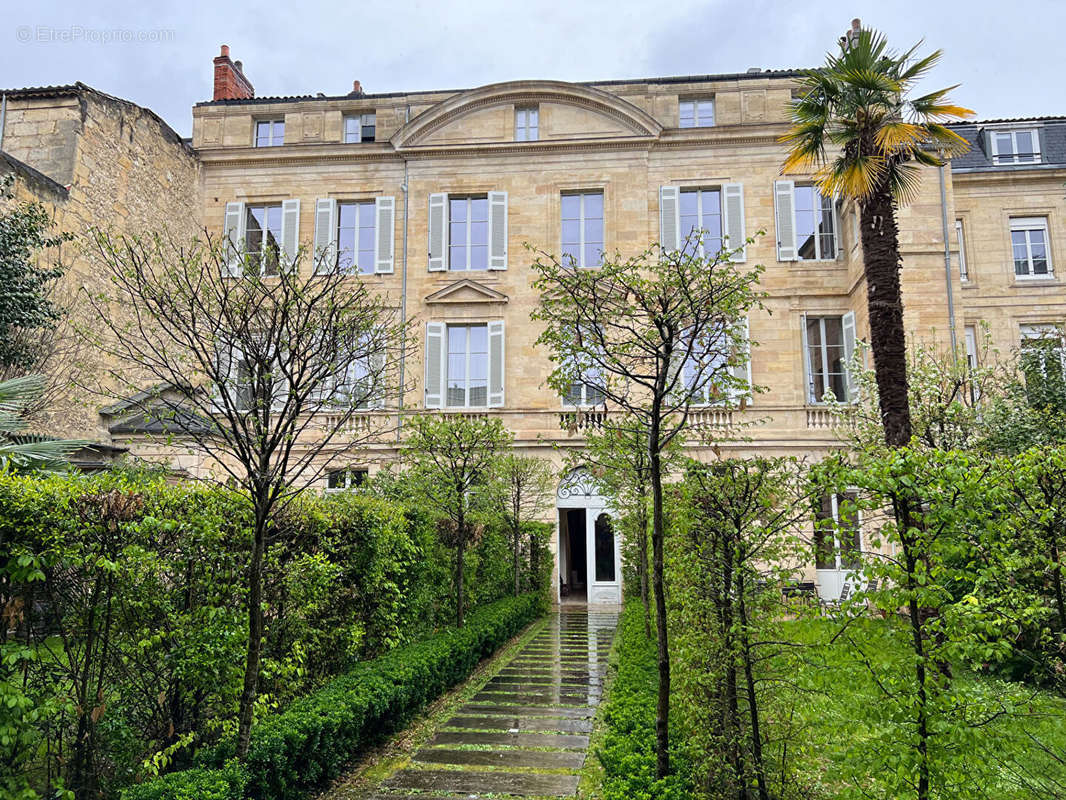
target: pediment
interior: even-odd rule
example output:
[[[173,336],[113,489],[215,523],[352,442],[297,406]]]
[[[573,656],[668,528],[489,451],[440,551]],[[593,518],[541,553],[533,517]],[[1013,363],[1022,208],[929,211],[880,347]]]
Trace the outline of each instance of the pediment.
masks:
[[[490,85],[460,93],[428,109],[403,126],[390,140],[396,148],[448,146],[514,142],[514,108],[525,106],[537,106],[540,110],[540,134],[538,143],[581,138],[658,137],[663,127],[646,112],[620,97],[592,87],[558,81],[516,81]]]
[[[508,302],[508,296],[476,281],[468,279],[461,279],[427,296],[425,300],[426,304],[454,304],[487,303],[499,304]]]

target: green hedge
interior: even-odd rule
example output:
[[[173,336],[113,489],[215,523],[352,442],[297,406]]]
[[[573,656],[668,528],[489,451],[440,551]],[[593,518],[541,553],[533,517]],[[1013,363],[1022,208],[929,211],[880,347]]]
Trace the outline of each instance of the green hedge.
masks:
[[[227,800],[249,797],[259,800],[291,800],[337,776],[362,749],[397,730],[434,699],[467,677],[481,660],[490,655],[543,611],[541,600],[531,594],[518,598],[509,598],[473,612],[463,629],[450,629],[357,666],[317,692],[293,703],[286,711],[259,722],[254,728],[248,757],[242,769],[234,765],[232,740],[222,744],[205,757],[217,768],[187,770],[126,789],[122,800],[183,800],[194,797]]]

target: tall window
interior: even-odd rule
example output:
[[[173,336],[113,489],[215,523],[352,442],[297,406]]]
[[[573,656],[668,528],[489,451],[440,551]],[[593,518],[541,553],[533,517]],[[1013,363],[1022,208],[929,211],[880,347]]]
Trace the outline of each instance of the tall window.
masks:
[[[807,362],[808,370],[808,402],[813,403],[821,403],[827,392],[832,392],[837,401],[848,402],[847,377],[844,335],[842,317],[815,317],[807,316],[806,321]]]
[[[977,347],[977,335],[976,326],[972,325],[966,325],[964,330],[966,358],[968,370],[973,371],[978,366]]]
[[[602,191],[582,193],[564,194],[561,199],[562,255],[564,260],[571,259],[576,267],[596,267],[601,264],[604,246],[604,205]]]
[[[993,164],[1005,164],[1037,163],[1041,162],[1039,137],[1035,128],[1025,130],[1001,131],[992,131],[990,135],[992,147]]]
[[[969,281],[968,268],[965,250],[965,242],[963,226],[963,222],[960,218],[955,221],[955,230],[959,254],[958,261],[960,281],[965,282]]]
[[[350,202],[337,203],[337,248],[339,269],[344,272],[368,275],[375,273],[375,241],[376,207],[373,201],[367,202]]]
[[[448,269],[454,271],[482,271],[488,269],[488,200],[486,196],[448,198],[449,222],[449,252]]]
[[[245,207],[246,220],[245,235],[245,251],[250,260],[260,262],[263,275],[275,276],[279,274],[279,255],[282,232],[282,204],[271,204],[249,205]]]
[[[709,127],[714,126],[714,102],[712,98],[681,100],[679,104],[679,124],[680,128]]]
[[[722,216],[721,193],[720,189],[683,189],[680,193],[680,226],[681,244],[695,231],[702,231],[703,236],[698,255],[712,257],[722,250]]]
[[[344,116],[344,143],[374,142],[376,138],[376,113],[355,114]]]
[[[1050,324],[1021,325],[1021,367],[1026,379],[1026,389],[1031,403],[1043,407],[1052,402],[1060,402],[1066,389],[1066,349],[1064,349],[1063,332],[1059,326]]]
[[[256,122],[255,129],[255,147],[264,147],[279,146],[284,144],[284,120],[261,120]]]
[[[823,496],[816,512],[816,520],[814,540],[816,568],[832,570],[857,569],[861,567],[861,540],[859,520],[857,514],[847,509],[847,500],[854,500],[853,496],[841,494]]]
[[[1028,217],[1024,218],[1012,218],[1010,222],[1012,252],[1015,275],[1021,278],[1042,278],[1051,277],[1053,273],[1048,244],[1048,226],[1046,217]]]
[[[794,190],[797,255],[800,260],[836,260],[836,242],[832,196],[825,196],[813,185],[796,185]]]
[[[539,137],[539,107],[529,107],[527,108],[516,108],[515,113],[515,141],[536,141]]]
[[[610,519],[606,513],[601,513],[595,521],[594,530],[595,578],[596,582],[612,582],[616,580],[615,559],[615,538]]]
[[[337,492],[357,488],[365,485],[368,478],[368,470],[364,468],[350,468],[329,471],[327,474],[327,492]]]
[[[447,372],[446,377],[447,407],[487,407],[489,358],[487,324],[475,325],[448,325],[447,330]]]

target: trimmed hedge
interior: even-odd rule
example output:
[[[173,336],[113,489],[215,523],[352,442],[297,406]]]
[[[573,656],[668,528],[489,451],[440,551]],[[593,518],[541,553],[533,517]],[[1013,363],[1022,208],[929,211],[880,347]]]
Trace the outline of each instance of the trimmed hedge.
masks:
[[[232,760],[234,744],[230,739],[206,754],[207,768],[178,772],[125,790],[122,800],[186,800],[193,797],[228,800],[250,797],[259,800],[291,800],[337,776],[362,749],[397,730],[434,699],[467,677],[477,665],[543,612],[541,599],[533,595],[504,599],[471,613],[463,629],[448,629],[421,642],[402,647],[372,661],[362,662],[315,693],[293,703],[286,711],[259,722],[253,730],[249,754],[242,768]]]

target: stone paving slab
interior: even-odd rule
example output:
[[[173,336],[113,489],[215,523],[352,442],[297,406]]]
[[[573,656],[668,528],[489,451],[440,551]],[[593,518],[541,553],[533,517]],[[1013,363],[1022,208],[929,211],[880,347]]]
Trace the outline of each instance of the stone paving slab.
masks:
[[[458,800],[483,795],[513,798],[536,797],[571,797],[577,791],[578,773],[586,759],[595,708],[601,698],[611,642],[618,618],[617,611],[587,611],[583,608],[568,608],[554,615],[547,627],[525,644],[415,755],[413,764],[387,780],[380,791],[365,800]]]

